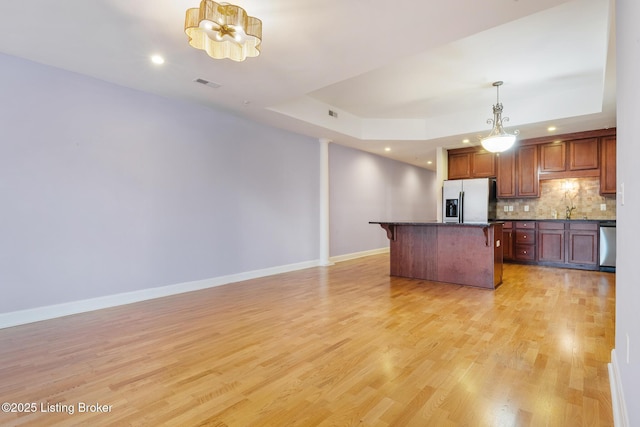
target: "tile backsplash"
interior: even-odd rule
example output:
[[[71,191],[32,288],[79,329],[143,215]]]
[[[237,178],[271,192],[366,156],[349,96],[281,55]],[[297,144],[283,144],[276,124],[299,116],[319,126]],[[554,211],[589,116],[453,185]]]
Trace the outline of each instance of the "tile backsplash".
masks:
[[[604,197],[599,194],[599,178],[581,178],[546,180],[540,181],[540,198],[522,199],[497,199],[497,219],[565,219],[567,207],[575,207],[571,213],[571,219],[597,219],[616,220],[616,197]],[[505,207],[513,207],[513,211],[505,211]],[[601,205],[605,206],[606,210],[601,210]]]

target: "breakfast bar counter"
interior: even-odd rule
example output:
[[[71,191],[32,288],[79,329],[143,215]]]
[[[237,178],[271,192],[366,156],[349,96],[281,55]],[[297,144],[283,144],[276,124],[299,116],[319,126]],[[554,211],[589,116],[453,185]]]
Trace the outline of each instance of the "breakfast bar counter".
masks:
[[[502,236],[502,222],[495,222],[480,224],[467,224],[432,222],[417,222],[403,221],[395,222],[373,221],[369,224],[378,224],[385,230],[390,241],[390,275],[485,288],[494,289],[502,283],[503,255],[501,242]]]

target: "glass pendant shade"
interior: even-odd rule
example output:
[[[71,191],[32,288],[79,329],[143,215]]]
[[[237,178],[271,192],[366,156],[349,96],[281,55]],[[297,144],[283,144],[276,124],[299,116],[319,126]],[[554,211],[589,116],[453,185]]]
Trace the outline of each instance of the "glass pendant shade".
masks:
[[[189,38],[189,43],[192,47],[203,50],[211,57],[215,59],[227,58],[236,61],[243,61],[248,57],[254,57],[259,55],[262,36],[262,23],[259,19],[247,15],[245,10],[237,6],[225,3],[220,3],[210,0],[202,0],[198,8],[187,9],[185,20],[185,32]]]
[[[481,143],[484,148],[488,151],[493,152],[502,152],[507,150],[512,147],[515,141],[516,137],[513,135],[505,135],[503,136],[496,136],[484,138]]]

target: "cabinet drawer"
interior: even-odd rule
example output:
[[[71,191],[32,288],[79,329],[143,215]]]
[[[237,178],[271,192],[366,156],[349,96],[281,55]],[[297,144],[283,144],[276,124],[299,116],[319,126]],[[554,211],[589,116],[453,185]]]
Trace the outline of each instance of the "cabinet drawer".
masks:
[[[503,230],[507,230],[507,229],[511,230],[513,227],[512,222],[510,221],[505,221],[503,224]]]
[[[515,238],[515,242],[518,244],[535,244],[536,239],[535,238],[535,231],[533,230],[516,230]]]
[[[515,256],[517,260],[531,261],[535,261],[535,247],[530,245],[516,245]]]
[[[538,225],[538,230],[564,230],[565,226],[566,225],[562,222],[539,222]]]
[[[572,230],[582,230],[597,231],[598,229],[598,224],[596,223],[583,223],[577,222],[579,223],[569,223],[569,229]]]
[[[536,224],[535,221],[518,221],[516,222],[515,223],[515,228],[520,229],[535,229]]]

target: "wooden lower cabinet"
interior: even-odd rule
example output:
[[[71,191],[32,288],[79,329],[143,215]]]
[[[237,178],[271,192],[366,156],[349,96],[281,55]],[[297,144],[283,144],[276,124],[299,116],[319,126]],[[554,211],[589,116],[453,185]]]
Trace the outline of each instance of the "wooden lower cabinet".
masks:
[[[503,226],[503,245],[504,261],[543,265],[556,267],[595,270],[599,269],[599,236],[598,223],[578,220],[558,221],[506,221]]]
[[[591,269],[597,269],[599,260],[598,239],[598,225],[594,223],[569,223],[567,247],[567,263],[580,268]]]
[[[502,241],[503,251],[503,261],[510,261],[514,260],[514,235],[513,224],[510,220],[503,223],[503,237]]]
[[[538,222],[538,261],[540,262],[565,263],[565,224],[562,222]]]
[[[515,250],[514,257],[516,261],[531,262],[536,261],[536,221],[515,221]]]
[[[538,234],[537,248],[539,264],[569,268],[590,269],[598,269],[598,224],[593,222],[555,221],[546,222],[542,221],[537,224]]]

